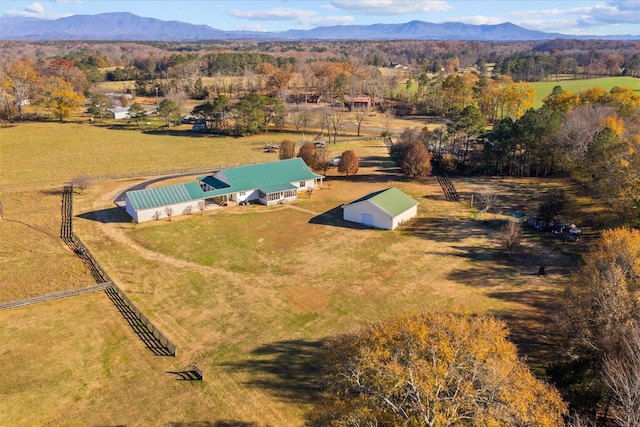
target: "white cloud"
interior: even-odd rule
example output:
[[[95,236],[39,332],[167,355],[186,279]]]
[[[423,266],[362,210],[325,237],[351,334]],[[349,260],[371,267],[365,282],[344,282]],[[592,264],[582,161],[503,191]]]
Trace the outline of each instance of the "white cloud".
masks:
[[[552,32],[557,32],[565,34],[570,33],[575,33],[574,29],[577,25],[576,19],[567,19],[536,19],[517,21],[513,23],[527,29],[539,31]]]
[[[267,32],[268,30],[259,23],[249,23],[249,24],[238,26],[237,26],[233,29],[240,31],[244,31],[263,32]]]
[[[347,24],[353,22],[355,18],[348,16],[320,16],[316,11],[299,9],[285,8],[272,8],[274,9],[256,10],[247,10],[233,9],[228,11],[233,17],[259,21],[292,21],[305,26],[320,25],[332,25]]]
[[[416,13],[441,12],[453,9],[453,6],[442,0],[333,0],[330,4],[336,8],[343,9],[361,14],[370,15],[391,14],[396,15]]]
[[[42,19],[51,20],[71,16],[71,14],[56,14],[46,13],[45,9],[39,2],[35,2],[24,7],[24,10],[7,10],[1,11],[1,15],[7,17],[19,17],[38,18]]]
[[[608,2],[610,5],[617,8],[618,10],[623,11],[640,11],[640,3],[636,0],[616,0]]]
[[[496,17],[491,17],[479,15],[474,16],[456,18],[452,21],[459,22],[474,25],[495,25],[499,24],[504,23],[503,19]]]
[[[252,20],[271,21],[289,20],[298,21],[310,18],[318,14],[316,11],[308,10],[285,8],[272,8],[274,9],[256,10],[245,10],[233,9],[229,10],[230,14],[235,17],[248,19]]]
[[[40,3],[36,2],[32,4],[25,7],[26,12],[31,12],[35,14],[42,14],[45,12],[44,8]]]

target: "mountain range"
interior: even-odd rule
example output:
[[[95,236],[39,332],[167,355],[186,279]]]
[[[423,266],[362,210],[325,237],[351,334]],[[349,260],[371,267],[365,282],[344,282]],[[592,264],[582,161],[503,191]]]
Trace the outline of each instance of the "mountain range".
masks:
[[[465,40],[488,41],[530,41],[577,37],[556,33],[528,30],[511,23],[504,23],[496,25],[474,25],[452,22],[437,24],[420,21],[413,21],[401,24],[343,25],[315,28],[307,30],[292,30],[281,32],[224,31],[205,25],[197,25],[176,21],[166,21],[153,18],[147,18],[124,12],[90,15],[75,15],[54,20],[44,20],[35,18],[5,17],[0,18],[0,40],[50,41],[63,40],[140,41],[184,41],[223,40],[418,40]],[[638,40],[639,36],[582,36],[581,39],[590,38],[617,40]]]

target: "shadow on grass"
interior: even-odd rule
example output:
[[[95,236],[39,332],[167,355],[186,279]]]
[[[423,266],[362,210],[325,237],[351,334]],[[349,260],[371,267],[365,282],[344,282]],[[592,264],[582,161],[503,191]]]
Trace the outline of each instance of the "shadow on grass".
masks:
[[[183,371],[167,371],[166,373],[175,375],[177,376],[176,380],[181,381],[202,381],[203,379],[201,375],[198,371],[194,370],[187,370]]]
[[[250,373],[251,380],[249,380],[248,385],[267,390],[280,398],[299,403],[313,403],[317,401],[321,390],[315,381],[319,372],[322,341],[292,340],[286,340],[262,345],[251,351],[249,358],[225,365],[229,368]]]
[[[349,221],[345,221],[343,218],[343,213],[342,204],[310,219],[309,222],[311,224],[316,224],[337,227],[353,229],[362,229],[367,228],[361,224]]]
[[[407,233],[425,239],[445,243],[459,242],[472,237],[479,237],[491,235],[491,226],[482,222],[462,219],[450,218],[422,218],[418,217],[411,220],[403,229]]]
[[[114,208],[110,208],[98,210],[76,215],[76,218],[80,218],[103,223],[131,223],[131,218],[126,212],[123,208],[115,207]]]
[[[209,422],[211,421],[181,422],[170,422],[169,425],[171,427],[259,427],[259,424],[252,422],[241,421],[233,420],[220,420],[222,421]]]
[[[157,356],[174,356],[167,348],[147,327],[137,316],[128,304],[124,302],[118,293],[111,287],[105,289],[105,292],[132,329],[151,352]]]

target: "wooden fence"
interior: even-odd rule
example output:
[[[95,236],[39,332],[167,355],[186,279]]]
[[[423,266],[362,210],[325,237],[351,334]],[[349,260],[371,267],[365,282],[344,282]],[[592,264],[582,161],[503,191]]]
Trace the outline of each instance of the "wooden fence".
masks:
[[[446,173],[442,172],[443,173],[438,173],[437,178],[438,182],[443,190],[446,200],[451,201],[459,201],[459,196],[453,184]]]
[[[19,307],[61,298],[80,295],[97,291],[104,290],[113,284],[110,282],[104,282],[106,283],[101,283],[91,286],[71,290],[59,291],[31,298],[31,297],[23,299],[0,303],[0,310],[2,310]]]
[[[225,168],[238,167],[256,163],[237,163],[239,164],[234,164],[211,166],[199,166],[188,168],[180,168],[164,170],[149,171],[120,174],[99,175],[91,176],[91,180],[100,181],[122,179],[128,179],[148,177],[173,175],[186,174],[215,171]]]
[[[147,318],[115,283],[111,282],[111,286],[105,289],[106,292],[130,324],[130,325],[145,343],[149,349],[160,355],[167,353],[158,350],[158,344],[168,351],[168,355],[177,356],[177,349],[175,345],[155,327],[151,321]]]
[[[177,347],[172,343],[140,311],[119,287],[112,281],[87,247],[73,231],[73,184],[65,184],[63,189],[61,209],[61,226],[60,237],[89,267],[92,275],[97,284],[89,287],[55,292],[49,294],[18,300],[0,303],[0,310],[24,306],[54,299],[78,295],[100,290],[104,290],[132,327],[150,349],[157,354],[168,354],[176,357]],[[156,343],[160,345],[165,351],[160,351]]]

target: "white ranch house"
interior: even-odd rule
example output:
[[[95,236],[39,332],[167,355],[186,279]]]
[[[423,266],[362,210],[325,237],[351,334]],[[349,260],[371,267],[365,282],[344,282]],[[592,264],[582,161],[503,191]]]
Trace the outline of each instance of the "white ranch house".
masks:
[[[381,229],[393,230],[398,226],[417,215],[417,210],[418,202],[395,187],[371,193],[343,206],[343,220],[359,223],[365,226],[373,227]]]
[[[198,178],[198,182],[189,183],[127,192],[125,198],[125,210],[138,223],[170,216],[175,216],[210,208],[252,202],[257,202],[267,205],[282,203],[297,200],[299,191],[312,191],[322,185],[323,176],[312,172],[301,158],[223,169],[213,175]]]

